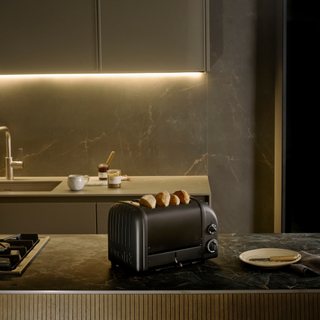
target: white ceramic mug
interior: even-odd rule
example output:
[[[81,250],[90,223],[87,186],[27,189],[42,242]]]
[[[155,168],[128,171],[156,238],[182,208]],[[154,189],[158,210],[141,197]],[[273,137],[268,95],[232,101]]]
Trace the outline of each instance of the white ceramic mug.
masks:
[[[90,179],[88,175],[73,174],[68,176],[68,187],[73,191],[78,191],[82,189],[89,181]],[[87,180],[85,183],[85,179],[87,179]]]

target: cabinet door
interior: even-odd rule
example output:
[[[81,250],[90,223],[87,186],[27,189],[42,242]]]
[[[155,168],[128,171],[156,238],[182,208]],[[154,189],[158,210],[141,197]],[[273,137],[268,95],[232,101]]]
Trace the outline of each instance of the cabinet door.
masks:
[[[20,74],[88,72],[93,72],[97,70],[96,47],[96,9],[94,0],[0,0],[0,74]]]
[[[5,234],[27,233],[50,234],[96,234],[96,203],[0,203],[0,233]]]
[[[168,72],[191,71],[205,71],[204,50],[205,40],[205,0],[163,0],[159,1],[141,0],[134,1],[130,0],[101,0],[101,16],[102,72]]]
[[[110,203],[112,202],[108,203],[97,203],[97,233],[100,234],[107,234],[108,232],[108,221],[109,211],[112,206],[115,203]]]

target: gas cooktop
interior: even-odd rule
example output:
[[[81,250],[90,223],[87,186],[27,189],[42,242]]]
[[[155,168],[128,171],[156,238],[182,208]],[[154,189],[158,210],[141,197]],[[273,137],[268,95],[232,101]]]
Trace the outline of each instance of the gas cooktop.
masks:
[[[40,237],[36,234],[17,234],[1,239],[0,240],[0,274],[21,274],[30,263],[37,255],[40,251],[46,244],[50,238],[49,236],[44,237]]]

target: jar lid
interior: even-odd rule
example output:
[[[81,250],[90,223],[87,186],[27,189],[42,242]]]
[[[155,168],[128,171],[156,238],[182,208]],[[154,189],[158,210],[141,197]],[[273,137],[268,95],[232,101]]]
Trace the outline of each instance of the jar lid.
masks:
[[[121,175],[121,170],[119,169],[110,169],[106,172],[109,174],[116,175]]]
[[[99,163],[98,168],[104,167],[109,168],[109,166],[107,164],[103,163],[101,164],[100,165]]]

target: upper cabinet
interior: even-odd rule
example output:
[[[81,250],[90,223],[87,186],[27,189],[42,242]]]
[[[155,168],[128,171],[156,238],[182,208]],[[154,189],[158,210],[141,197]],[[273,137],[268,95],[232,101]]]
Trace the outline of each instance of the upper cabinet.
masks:
[[[209,0],[164,0],[158,1],[140,0],[0,0],[0,74],[84,73],[165,72],[206,71],[205,45],[206,41],[206,4]]]
[[[163,0],[159,1],[141,0],[136,1],[128,0],[101,0],[101,34],[102,72],[172,72],[195,71],[205,71],[205,0]]]
[[[0,0],[0,74],[29,74],[48,73],[72,73],[97,72],[96,9],[95,1],[89,0]]]

